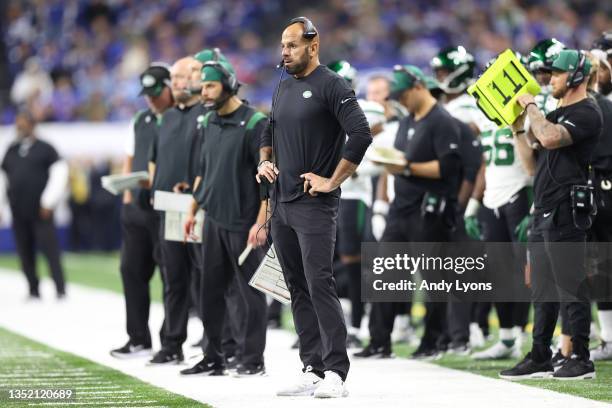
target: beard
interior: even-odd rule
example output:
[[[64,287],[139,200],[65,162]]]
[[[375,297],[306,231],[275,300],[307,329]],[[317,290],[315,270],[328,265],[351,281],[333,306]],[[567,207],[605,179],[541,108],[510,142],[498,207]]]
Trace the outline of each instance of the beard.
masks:
[[[310,61],[310,57],[306,52],[304,56],[301,60],[300,60],[292,67],[285,66],[286,72],[291,75],[295,75],[300,73],[304,71],[308,65]]]
[[[204,107],[207,109],[214,110],[216,111],[222,108],[232,95],[228,92],[225,90],[223,90],[220,96],[214,100],[212,101],[208,101],[204,103]]]

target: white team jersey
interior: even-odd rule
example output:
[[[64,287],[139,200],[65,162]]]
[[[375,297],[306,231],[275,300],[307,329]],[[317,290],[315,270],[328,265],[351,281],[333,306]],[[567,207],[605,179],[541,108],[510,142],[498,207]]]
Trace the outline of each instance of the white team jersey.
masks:
[[[477,106],[474,98],[467,94],[463,94],[445,105],[446,109],[456,118],[466,123],[474,123],[479,129],[486,162],[485,181],[486,185],[483,199],[483,203],[486,207],[494,209],[502,206],[508,202],[510,198],[527,185],[532,185],[532,178],[525,172],[514,148],[514,142],[511,130],[507,127],[499,129],[496,124],[488,120]]]
[[[510,199],[514,195],[526,186],[533,185],[533,178],[527,174],[522,165],[514,146],[514,140],[511,129],[507,127],[486,131],[481,134],[481,141],[486,162],[485,181],[486,185],[483,200],[483,204],[490,209],[496,209],[506,204]]]
[[[557,108],[558,100],[554,98],[551,94],[552,94],[552,87],[549,85],[541,87],[541,93],[535,96],[535,101],[538,108],[546,115]]]
[[[364,156],[356,171],[356,176],[349,178],[342,183],[341,188],[341,199],[357,199],[363,201],[369,208],[372,204],[373,188],[372,177],[381,173],[383,168],[374,164]],[[363,111],[370,127],[380,123],[384,123],[386,119],[384,115],[384,107],[380,104],[372,101],[360,100],[358,102]],[[374,141],[379,138],[380,134],[374,137]],[[373,148],[370,145],[369,149]]]
[[[384,124],[383,131],[374,138],[372,144],[373,147],[393,147],[395,142],[399,126],[399,122],[398,120],[390,122]],[[394,175],[388,175],[387,182],[387,195],[389,199],[389,203],[391,203],[395,197],[394,184]],[[380,168],[382,172],[382,165]]]
[[[470,124],[472,123],[477,126],[480,132],[494,128],[495,124],[487,119],[480,109],[477,107],[475,99],[466,93],[464,93],[443,105],[451,115],[465,123]]]

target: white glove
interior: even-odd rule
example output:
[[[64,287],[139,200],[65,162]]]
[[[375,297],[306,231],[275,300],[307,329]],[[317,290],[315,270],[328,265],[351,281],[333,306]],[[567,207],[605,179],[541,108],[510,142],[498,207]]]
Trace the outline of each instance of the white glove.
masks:
[[[374,236],[377,241],[380,241],[383,235],[384,231],[386,227],[386,218],[384,215],[380,214],[374,214],[372,217],[371,221],[372,227],[372,232]]]
[[[476,216],[481,205],[479,201],[472,197],[469,200],[464,213],[464,218],[474,217]]]

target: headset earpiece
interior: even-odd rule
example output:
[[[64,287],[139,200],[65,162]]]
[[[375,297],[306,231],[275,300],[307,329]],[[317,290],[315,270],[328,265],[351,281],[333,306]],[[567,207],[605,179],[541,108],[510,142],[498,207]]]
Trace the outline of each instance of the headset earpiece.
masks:
[[[307,40],[312,40],[318,34],[316,29],[313,23],[307,17],[301,16],[291,19],[287,25],[288,26],[297,23],[301,23],[304,27],[304,31],[302,37]]]
[[[566,84],[568,88],[573,88],[577,87],[585,80],[586,76],[584,72],[586,61],[586,55],[583,51],[579,51],[579,59],[578,63],[576,67],[568,76],[567,82]]]
[[[210,66],[215,68],[221,71],[223,75],[222,85],[226,89],[233,94],[236,94],[240,85],[238,82],[236,75],[228,71],[222,64],[217,61],[208,61],[203,64],[203,66]]]

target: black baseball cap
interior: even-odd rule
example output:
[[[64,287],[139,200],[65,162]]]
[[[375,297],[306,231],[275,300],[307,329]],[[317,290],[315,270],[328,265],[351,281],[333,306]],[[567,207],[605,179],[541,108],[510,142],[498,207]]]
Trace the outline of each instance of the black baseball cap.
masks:
[[[156,62],[150,65],[140,76],[140,83],[142,87],[139,95],[159,96],[163,90],[164,86],[170,87],[170,70],[168,65],[164,63]]]

